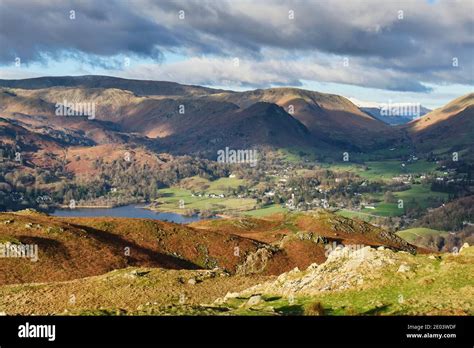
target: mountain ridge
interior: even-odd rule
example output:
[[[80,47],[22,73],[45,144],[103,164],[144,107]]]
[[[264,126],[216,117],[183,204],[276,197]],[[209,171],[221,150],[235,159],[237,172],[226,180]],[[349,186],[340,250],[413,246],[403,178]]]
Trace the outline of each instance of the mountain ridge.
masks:
[[[296,88],[282,87],[239,92],[220,90],[205,87],[182,85],[173,82],[144,80],[131,80],[105,76],[88,75],[84,76],[47,77],[18,80],[0,80],[0,117],[33,125],[35,129],[45,125],[56,131],[81,133],[84,129],[82,141],[103,144],[133,140],[143,144],[148,143],[163,150],[181,154],[194,152],[211,154],[226,146],[247,148],[256,146],[285,147],[303,147],[333,151],[369,152],[409,141],[424,152],[429,146],[438,147],[437,143],[429,140],[441,133],[443,148],[466,148],[470,147],[469,134],[474,127],[470,121],[472,112],[467,106],[472,105],[472,94],[458,98],[443,108],[437,109],[406,125],[393,127],[366,113],[345,97]],[[56,117],[55,106],[64,102],[87,102],[95,104],[95,120],[88,120],[84,117]],[[270,103],[279,107],[266,109],[259,103]],[[465,117],[453,117],[455,113],[466,113]],[[273,113],[279,117],[267,117],[268,113]],[[452,137],[459,132],[462,137]]]

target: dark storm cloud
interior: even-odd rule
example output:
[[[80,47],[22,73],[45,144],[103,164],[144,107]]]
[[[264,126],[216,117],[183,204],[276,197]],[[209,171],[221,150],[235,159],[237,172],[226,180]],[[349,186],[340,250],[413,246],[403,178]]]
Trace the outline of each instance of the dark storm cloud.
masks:
[[[177,13],[180,9],[185,10],[187,16],[184,24],[188,25],[195,36],[204,34],[222,39],[217,49],[225,50],[229,44],[257,52],[268,46],[286,49],[305,50],[314,50],[341,55],[360,56],[375,56],[387,59],[396,59],[401,57],[422,55],[428,49],[435,48],[439,50],[457,44],[461,54],[473,52],[474,3],[470,0],[458,1],[440,1],[440,5],[431,5],[423,0],[399,1],[385,1],[373,0],[351,1],[342,0],[322,1],[313,0],[303,1],[279,0],[241,1],[193,0],[148,2],[148,7],[155,8],[158,12]],[[294,19],[290,21],[288,17],[290,10],[294,11]]]
[[[23,62],[40,61],[45,58],[59,58],[65,54],[107,66],[107,58],[122,54],[159,59],[162,52],[168,50],[189,56],[240,57],[257,62],[275,59],[275,52],[285,52],[280,59],[292,61],[293,57],[304,56],[309,58],[320,55],[349,58],[359,66],[358,72],[363,72],[362,67],[388,75],[385,83],[373,76],[361,81],[361,85],[397,90],[428,91],[423,83],[473,83],[474,36],[472,11],[473,1],[441,1],[431,4],[425,1],[378,1],[372,0],[350,1],[334,0],[330,1],[236,0],[206,0],[158,1],[146,0],[62,1],[26,1],[0,0],[0,63],[9,63],[19,56]],[[293,79],[297,85],[304,76],[287,77],[272,82],[277,85]],[[69,20],[69,10],[76,10],[76,20]],[[341,83],[353,83],[354,78],[342,78]],[[185,19],[179,19],[179,11],[184,11]],[[289,11],[294,11],[294,19],[289,19]],[[459,62],[459,66],[453,67],[453,58]]]
[[[39,61],[47,57],[59,58],[62,54],[80,57],[81,54],[103,56],[111,56],[122,53],[159,58],[160,52],[156,45],[164,47],[179,45],[178,33],[170,30],[146,17],[134,14],[130,9],[127,2],[121,1],[43,1],[39,2],[25,1],[0,0],[0,11],[0,62],[7,63],[13,62],[16,57],[20,57],[24,63]],[[75,19],[70,18],[70,10],[75,11]]]

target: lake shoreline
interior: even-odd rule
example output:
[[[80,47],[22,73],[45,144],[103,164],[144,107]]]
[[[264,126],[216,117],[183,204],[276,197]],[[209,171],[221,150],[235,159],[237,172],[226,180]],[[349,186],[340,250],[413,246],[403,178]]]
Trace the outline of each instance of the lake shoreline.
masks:
[[[55,209],[50,215],[61,217],[114,217],[135,218],[150,219],[164,221],[168,221],[183,224],[199,221],[203,219],[198,215],[188,216],[174,212],[160,212],[149,209],[142,203],[135,204],[129,204],[116,207],[100,206],[78,206],[72,209],[68,206],[64,209]]]
[[[55,209],[67,210],[82,209],[111,209],[125,206],[138,205],[144,205],[149,204],[148,202],[140,201],[136,202],[129,202],[113,204],[105,205],[75,205],[75,207],[70,209],[70,205],[63,204],[59,205],[56,206]]]

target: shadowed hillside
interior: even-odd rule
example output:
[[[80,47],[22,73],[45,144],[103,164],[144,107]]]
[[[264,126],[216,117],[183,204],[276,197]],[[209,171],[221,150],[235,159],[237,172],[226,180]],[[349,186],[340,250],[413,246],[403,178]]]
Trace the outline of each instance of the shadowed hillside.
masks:
[[[416,146],[421,151],[429,151],[438,150],[441,152],[448,153],[452,151],[462,151],[463,155],[472,158],[474,129],[474,94],[472,93],[456,99],[444,106],[435,110],[412,122],[404,126],[408,131]]]
[[[51,127],[95,129],[108,135],[93,135],[88,131],[89,138],[97,143],[114,142],[112,132],[116,133],[115,137],[123,137],[122,133],[134,133],[149,137],[168,150],[182,153],[192,151],[208,151],[227,146],[245,146],[266,145],[273,146],[340,147],[350,151],[382,146],[397,137],[398,131],[362,112],[345,97],[291,88],[275,88],[243,92],[222,91],[199,87],[181,85],[169,82],[140,81],[94,76],[52,77],[22,80],[0,80],[2,88],[2,112],[7,116],[21,119],[28,115],[36,117],[33,122],[41,124],[45,121]],[[77,117],[73,120],[67,117],[37,119],[38,115],[54,117],[56,103],[65,101],[75,103],[86,102],[96,104],[95,119],[88,125],[84,124],[85,117]],[[269,103],[282,108],[264,106]]]
[[[104,273],[113,269],[136,266],[160,267],[170,269],[212,269],[217,267],[233,274],[278,274],[296,267],[305,267],[314,262],[322,262],[326,259],[328,250],[340,244],[359,244],[390,247],[394,249],[415,252],[416,248],[410,245],[400,238],[363,222],[356,222],[328,213],[316,215],[276,216],[266,219],[244,218],[238,219],[205,221],[188,226],[153,220],[99,217],[101,218],[60,218],[27,210],[14,213],[0,213],[0,238],[3,243],[20,244],[38,244],[39,259],[36,263],[26,259],[9,258],[0,260],[3,271],[0,280],[2,284],[74,279]]]

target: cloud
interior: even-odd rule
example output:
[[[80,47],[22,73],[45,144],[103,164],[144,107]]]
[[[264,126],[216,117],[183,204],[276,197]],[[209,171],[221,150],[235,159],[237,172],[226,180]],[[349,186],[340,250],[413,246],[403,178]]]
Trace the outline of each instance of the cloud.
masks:
[[[428,92],[432,89],[416,81],[413,81],[410,75],[397,73],[386,69],[379,69],[375,67],[368,68],[356,60],[345,63],[344,59],[336,57],[320,57],[318,63],[316,59],[307,58],[295,60],[283,59],[274,59],[260,60],[252,59],[195,57],[182,61],[165,65],[153,64],[143,64],[115,74],[131,78],[165,80],[170,80],[186,84],[229,86],[259,88],[264,88],[270,86],[302,86],[304,80],[342,83],[390,90],[403,91]]]
[[[134,14],[127,5],[132,5],[124,1],[27,1],[1,0],[0,5],[0,45],[2,49],[0,53],[0,63],[12,63],[17,56],[26,64],[53,59],[75,56],[84,60],[97,58],[98,63],[102,63],[99,57],[111,57],[118,54],[125,54],[158,58],[161,53],[158,46],[164,47],[179,46],[179,34],[155,22],[150,18]]]
[[[56,0],[32,1],[0,0],[0,64],[11,64],[17,56],[25,63],[58,60],[70,57],[113,70],[117,69],[116,56],[151,58],[159,61],[170,52],[177,53],[188,58],[183,62],[160,67],[178,78],[195,83],[219,84],[229,80],[240,86],[265,86],[270,83],[298,85],[304,80],[330,81],[395,90],[429,91],[425,84],[474,84],[474,35],[473,4],[471,0],[426,2],[422,1],[337,0],[325,1],[271,0],[250,1],[244,0],[194,0],[154,1],[150,0],[62,1]],[[237,73],[225,62],[237,56],[243,63]],[[341,69],[339,62],[345,58],[349,59],[351,69]],[[142,66],[136,73],[156,69],[156,66]],[[76,19],[70,20],[70,10],[75,10]],[[453,67],[454,58],[459,63]]]

